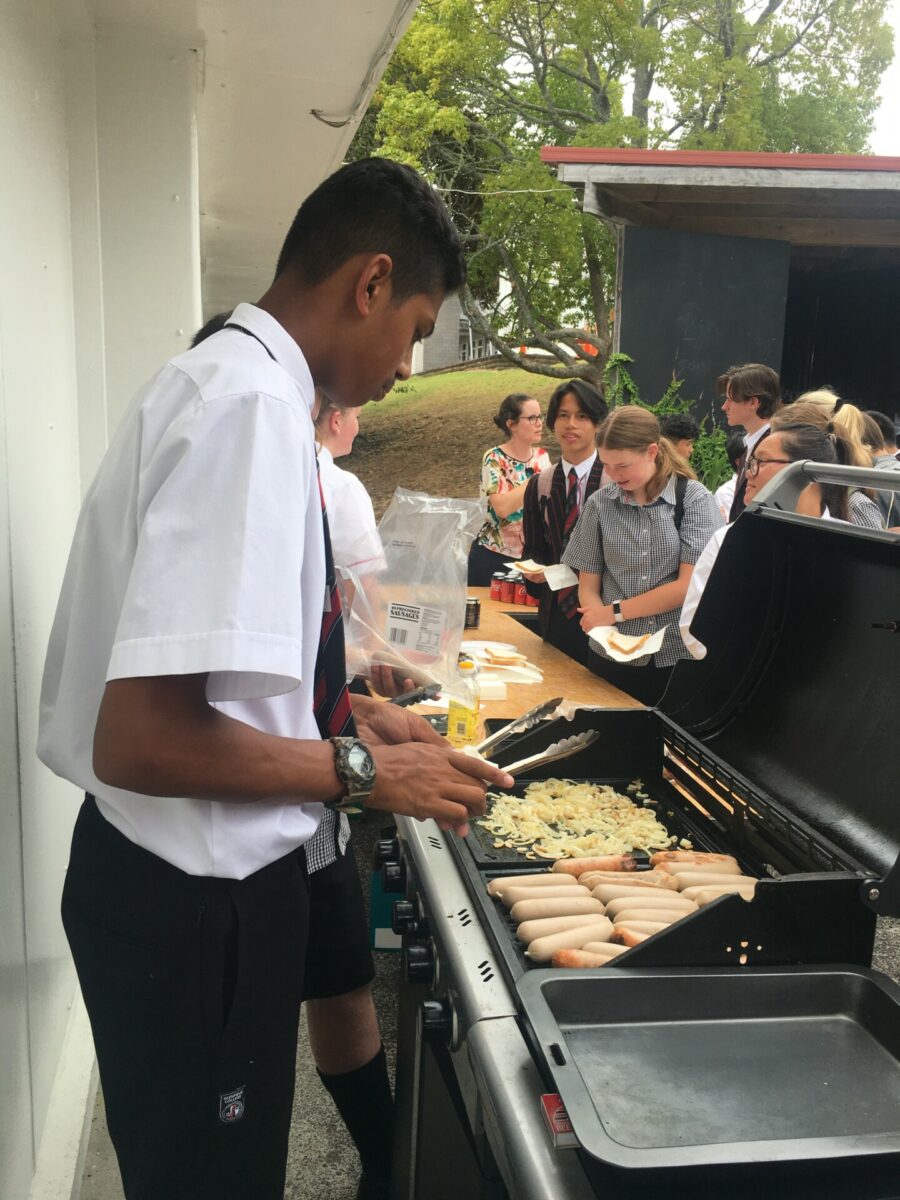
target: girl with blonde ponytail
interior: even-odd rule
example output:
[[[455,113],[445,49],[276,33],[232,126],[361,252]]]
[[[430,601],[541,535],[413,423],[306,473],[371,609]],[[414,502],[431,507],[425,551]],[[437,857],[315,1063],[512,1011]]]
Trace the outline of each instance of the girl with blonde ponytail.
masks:
[[[584,630],[615,625],[618,632],[639,637],[666,628],[662,649],[653,656],[636,652],[633,662],[614,662],[596,641],[591,643],[590,666],[595,672],[646,704],[655,704],[661,697],[675,662],[689,656],[678,633],[679,614],[696,561],[722,520],[714,498],[695,476],[689,464],[662,435],[654,414],[635,405],[617,408],[601,425],[597,435],[598,453],[610,481],[588,499],[562,560],[579,573],[579,609]]]

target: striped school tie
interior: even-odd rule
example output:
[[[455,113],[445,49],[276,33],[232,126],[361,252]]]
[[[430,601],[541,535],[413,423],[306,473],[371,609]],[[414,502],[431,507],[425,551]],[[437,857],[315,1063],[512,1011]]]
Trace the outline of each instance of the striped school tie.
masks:
[[[563,529],[562,550],[566,547],[579,515],[578,490],[578,479],[576,469],[571,467],[568,474],[568,481]],[[572,619],[577,615],[577,586],[570,586],[560,590],[557,597],[560,610],[567,618]]]
[[[321,736],[325,739],[336,736],[355,736],[356,732],[347,684],[341,599],[337,584],[323,490],[319,478],[318,483],[322,509],[328,607],[323,612],[318,649],[314,672],[313,711]]]

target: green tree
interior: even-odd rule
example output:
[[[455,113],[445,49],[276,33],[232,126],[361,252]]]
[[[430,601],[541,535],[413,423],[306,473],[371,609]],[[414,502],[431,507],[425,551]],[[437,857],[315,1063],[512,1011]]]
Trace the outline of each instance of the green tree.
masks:
[[[892,35],[884,20],[884,0],[480,0],[422,0],[352,144],[351,157],[380,153],[418,166],[443,192],[468,245],[471,271],[463,305],[478,331],[490,337],[505,357],[534,372],[562,378],[578,375],[600,382],[610,350],[615,257],[613,233],[603,222],[582,213],[580,193],[559,183],[538,157],[541,145],[633,146],[821,152],[863,152],[871,129],[880,77],[892,58]],[[519,346],[548,350],[549,361],[520,355]]]

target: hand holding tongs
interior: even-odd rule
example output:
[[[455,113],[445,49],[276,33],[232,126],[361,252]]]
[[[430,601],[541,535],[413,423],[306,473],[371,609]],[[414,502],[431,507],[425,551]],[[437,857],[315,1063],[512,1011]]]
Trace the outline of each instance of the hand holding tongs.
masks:
[[[554,743],[541,752],[521,760],[503,768],[507,773],[514,776],[529,768],[567,758],[578,753],[595,742],[600,736],[598,730],[590,730],[583,733],[571,736]]]
[[[497,747],[508,739],[525,732],[540,722],[550,717],[555,710],[562,702],[563,697],[556,697],[533,708],[518,718],[477,744],[474,749],[478,754],[483,755],[486,749]]]

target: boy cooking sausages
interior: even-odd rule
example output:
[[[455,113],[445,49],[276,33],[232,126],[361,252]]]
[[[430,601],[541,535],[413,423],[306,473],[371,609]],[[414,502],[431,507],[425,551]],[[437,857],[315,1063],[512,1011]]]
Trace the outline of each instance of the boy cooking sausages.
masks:
[[[347,407],[383,398],[395,380],[408,378],[413,343],[431,333],[442,301],[465,277],[459,241],[441,201],[414,171],[384,160],[367,160],[339,170],[304,202],[287,236],[273,285],[256,305],[240,304],[222,333],[167,363],[131,404],[84,500],[51,635],[41,701],[40,758],[87,793],[75,830],[62,912],[94,1034],[109,1123],[128,1200],[275,1200],[283,1194],[309,906],[304,862],[297,850],[313,835],[325,806],[347,800],[460,828],[483,807],[486,785],[510,785],[500,770],[450,751],[425,723],[392,706],[346,694],[342,635],[310,421],[314,388]],[[335,946],[344,936],[336,913]]]

